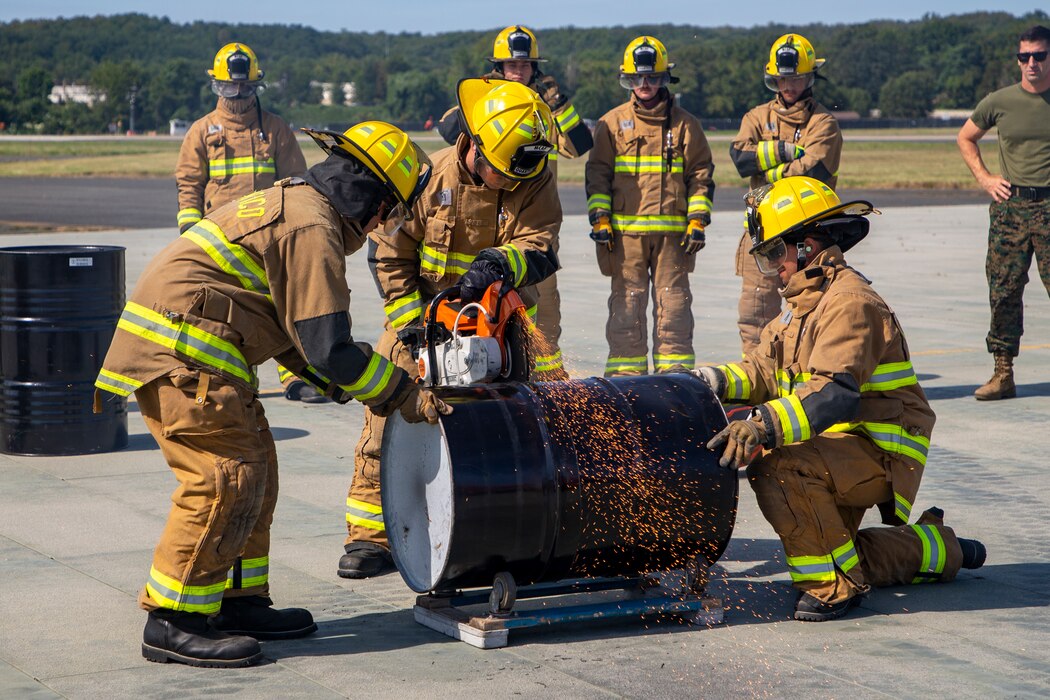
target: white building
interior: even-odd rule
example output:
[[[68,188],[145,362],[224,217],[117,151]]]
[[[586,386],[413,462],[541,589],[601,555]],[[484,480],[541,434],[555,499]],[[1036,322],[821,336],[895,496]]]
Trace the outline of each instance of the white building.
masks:
[[[89,86],[76,84],[66,85],[54,85],[48,97],[49,101],[53,104],[61,104],[70,102],[84,104],[92,108],[97,102],[105,101],[106,96],[90,88]]]

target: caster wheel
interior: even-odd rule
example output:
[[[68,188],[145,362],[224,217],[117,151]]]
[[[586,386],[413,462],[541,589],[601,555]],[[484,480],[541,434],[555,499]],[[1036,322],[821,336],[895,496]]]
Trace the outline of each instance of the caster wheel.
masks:
[[[511,611],[516,600],[517,587],[512,576],[507,572],[499,572],[494,578],[492,589],[489,598],[489,606],[491,613],[497,615],[506,614]]]

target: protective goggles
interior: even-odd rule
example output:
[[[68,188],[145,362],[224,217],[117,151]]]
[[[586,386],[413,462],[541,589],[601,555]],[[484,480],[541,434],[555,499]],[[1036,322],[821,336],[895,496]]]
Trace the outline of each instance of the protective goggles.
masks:
[[[258,82],[224,81],[213,79],[212,81],[211,88],[214,94],[227,99],[232,99],[247,98],[255,95],[261,86]]]
[[[761,273],[766,276],[773,276],[777,275],[780,268],[785,262],[788,256],[788,248],[783,238],[778,237],[755,248],[752,252]]]
[[[545,163],[548,156],[553,150],[553,145],[545,140],[519,146],[509,161],[510,172],[507,173],[496,167],[485,156],[479,139],[475,136],[475,141],[477,145],[477,154],[486,166],[509,183],[504,189],[513,190],[521,180],[525,180],[535,176]]]
[[[633,74],[625,74],[621,73],[619,79],[620,85],[625,89],[631,90],[640,88],[647,84],[648,85],[657,88],[662,88],[666,86],[670,83],[670,74],[666,72],[642,74],[635,73]]]
[[[1027,64],[1030,59],[1034,59],[1038,64],[1046,60],[1048,53],[1047,51],[1038,51],[1036,52],[1020,52],[1016,54],[1018,61],[1023,64]]]

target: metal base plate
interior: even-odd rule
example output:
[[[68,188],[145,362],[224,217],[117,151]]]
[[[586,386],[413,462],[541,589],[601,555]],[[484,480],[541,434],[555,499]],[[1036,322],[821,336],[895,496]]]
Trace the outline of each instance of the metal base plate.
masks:
[[[590,620],[638,617],[655,614],[674,615],[693,625],[711,626],[724,622],[724,610],[721,598],[668,592],[658,588],[642,593],[635,578],[616,582],[603,580],[596,585],[589,581],[567,582],[522,587],[518,591],[518,598],[547,598],[560,595],[583,595],[594,598],[598,592],[617,589],[636,592],[633,597],[603,600],[578,604],[568,601],[561,605],[554,601],[545,601],[541,609],[515,611],[498,615],[468,610],[465,606],[477,606],[488,598],[489,590],[449,596],[422,595],[417,598],[414,613],[416,622],[480,649],[501,648],[507,646],[510,630]]]

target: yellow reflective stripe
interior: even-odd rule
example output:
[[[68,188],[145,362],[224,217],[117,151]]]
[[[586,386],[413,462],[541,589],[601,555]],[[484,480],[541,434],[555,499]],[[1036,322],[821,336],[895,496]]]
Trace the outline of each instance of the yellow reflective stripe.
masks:
[[[698,194],[688,197],[687,214],[703,213],[705,212],[709,213],[712,209],[712,202],[707,196]]]
[[[663,156],[615,156],[614,161],[614,172],[635,175],[646,173],[662,173],[666,171],[666,161]],[[684,173],[684,160],[680,157],[674,157],[671,162],[670,173]]]
[[[611,210],[611,195],[605,194],[592,194],[588,199],[588,211],[599,209],[608,211]]]
[[[776,141],[759,141],[756,154],[758,162],[759,168],[764,171],[774,167],[779,163],[779,154]]]
[[[445,274],[457,274],[461,275],[466,273],[476,256],[472,254],[456,253],[447,253]]]
[[[912,435],[898,425],[863,421],[861,422],[835,424],[829,428],[827,432],[854,432],[861,431],[881,449],[891,453],[904,455],[911,458],[925,466],[929,448],[929,439],[921,435]]]
[[[789,396],[771,401],[765,404],[776,413],[782,429],[784,445],[807,440],[811,438],[811,428],[800,400],[794,394]]]
[[[144,382],[101,368],[94,385],[98,388],[120,396],[127,396],[142,386]]]
[[[360,401],[366,401],[380,394],[388,387],[395,365],[380,355],[373,352],[365,369],[360,376],[354,383],[342,387],[356,399]]]
[[[682,366],[691,369],[695,363],[695,354],[654,354],[654,365],[657,370],[666,369],[676,366]]]
[[[547,156],[549,164],[551,162],[557,161],[560,153],[556,150],[552,150]]]
[[[845,573],[850,570],[860,562],[852,538],[844,544],[832,551],[832,556],[837,567]]]
[[[177,580],[160,572],[156,568],[151,566],[150,576],[146,586],[150,598],[161,607],[171,610],[209,614],[217,612],[220,608],[223,594],[226,587],[226,581],[204,586],[184,586]]]
[[[378,531],[385,531],[385,525],[383,519],[382,510],[380,506],[375,505],[351,498],[347,498],[346,503],[346,521],[351,524]]]
[[[264,585],[268,582],[268,567],[269,561],[268,556],[241,560],[240,585],[240,589]],[[234,575],[234,569],[232,566],[228,573],[225,588],[231,589],[235,586]]]
[[[540,355],[535,358],[535,370],[538,372],[546,372],[563,368],[562,354],[559,350],[550,355]]]
[[[278,375],[278,379],[282,384],[286,381],[296,376],[294,373],[279,363],[277,365]]]
[[[785,557],[793,582],[810,581],[834,581],[836,577],[833,561],[831,555],[821,555],[817,556],[809,556]]]
[[[867,383],[863,384],[860,388],[860,392],[879,391],[889,391],[906,386],[917,384],[918,380],[910,361],[900,361],[902,362],[888,363],[878,365]]]
[[[230,242],[218,225],[207,219],[203,219],[181,235],[195,243],[226,273],[236,278],[244,289],[262,294],[272,302],[265,271],[242,246]]]
[[[775,167],[765,170],[765,178],[768,183],[774,183],[784,177],[784,172],[787,164],[781,164]]]
[[[779,397],[785,397],[793,393],[792,381],[790,375],[786,370],[778,368],[775,373]]]
[[[271,158],[260,161],[255,161],[252,156],[247,156],[228,159],[217,159],[209,161],[209,177],[214,178],[247,173],[259,174],[266,173],[276,173],[275,161]]]
[[[573,105],[569,104],[566,109],[555,117],[557,123],[560,131],[567,132],[580,123],[580,118]]]
[[[726,378],[727,385],[725,398],[728,400],[745,401],[750,398],[751,388],[749,378],[740,365],[734,363],[716,367],[716,369],[721,370]]]
[[[186,208],[179,210],[177,216],[177,220],[180,227],[187,223],[195,223],[202,218],[202,213],[199,209],[193,208]]]
[[[399,328],[418,318],[422,315],[424,305],[421,294],[418,290],[384,305],[384,312],[392,327]]]
[[[912,583],[923,583],[937,580],[943,571],[946,562],[944,542],[941,535],[936,526],[913,524],[910,526],[919,538],[922,546],[922,557],[917,577],[913,579]]]
[[[679,233],[684,230],[687,224],[686,216],[670,215],[637,215],[633,216],[619,215],[613,215],[611,222],[614,229],[619,231],[644,233],[663,232],[672,232]]]
[[[422,269],[430,270],[440,276],[445,274],[447,259],[446,253],[425,244],[420,248],[420,263]]]
[[[633,371],[647,372],[648,368],[648,359],[645,355],[633,357],[612,357],[608,358],[606,366],[606,372]]]
[[[506,244],[497,248],[502,251],[506,257],[512,273],[513,283],[515,287],[519,286],[525,278],[527,274],[527,263],[524,254],[520,251],[512,244]]]
[[[912,507],[911,503],[899,493],[895,491],[894,493],[895,507],[895,513],[900,520],[906,523],[910,518]]]
[[[117,324],[118,328],[168,349],[176,351],[204,365],[209,366],[241,379],[253,386],[257,386],[257,378],[238,348],[228,341],[184,322],[175,323],[162,315],[133,302],[128,302]]]

